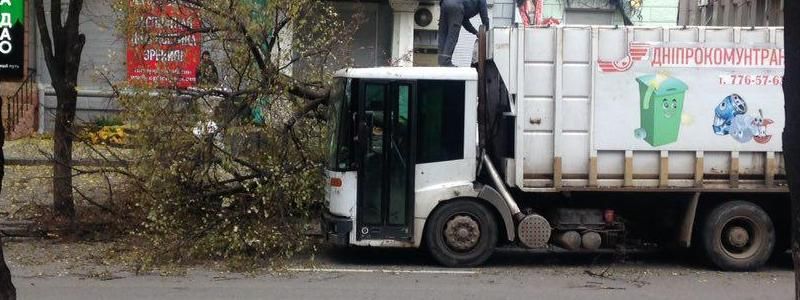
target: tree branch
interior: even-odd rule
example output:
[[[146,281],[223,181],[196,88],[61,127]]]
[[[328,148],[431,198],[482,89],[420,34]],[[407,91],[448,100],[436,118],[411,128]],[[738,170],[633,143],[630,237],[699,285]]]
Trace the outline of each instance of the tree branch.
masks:
[[[326,102],[327,98],[320,98],[322,99],[315,100],[308,103],[298,111],[294,113],[290,119],[287,122],[284,127],[284,133],[289,133],[297,122],[297,121],[302,118],[310,112],[314,110],[321,105]]]
[[[55,63],[55,59],[53,49],[53,45],[47,25],[43,3],[43,0],[34,0],[34,6],[36,17],[43,53],[47,67],[52,72],[61,73],[58,67]],[[55,82],[58,78],[51,79]],[[59,2],[60,1],[55,1],[52,3]]]

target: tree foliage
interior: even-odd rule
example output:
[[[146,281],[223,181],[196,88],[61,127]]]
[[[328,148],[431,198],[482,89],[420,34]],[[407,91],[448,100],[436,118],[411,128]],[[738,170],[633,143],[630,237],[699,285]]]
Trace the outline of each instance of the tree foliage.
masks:
[[[287,257],[310,246],[305,235],[308,222],[324,196],[321,165],[325,155],[325,105],[331,73],[334,67],[345,65],[350,33],[354,24],[338,16],[329,2],[317,0],[270,0],[264,3],[245,1],[155,0],[156,6],[177,4],[196,9],[202,21],[202,28],[187,28],[187,34],[202,32],[204,49],[211,52],[221,78],[220,85],[186,89],[159,88],[124,82],[115,87],[126,119],[135,129],[131,142],[136,152],[136,159],[127,172],[133,182],[133,194],[145,215],[142,234],[155,250],[148,257],[155,260],[178,261],[195,259],[256,257],[263,258]],[[115,6],[122,16],[119,28],[129,36],[136,33],[148,35],[140,24],[141,9],[128,0],[120,0]]]

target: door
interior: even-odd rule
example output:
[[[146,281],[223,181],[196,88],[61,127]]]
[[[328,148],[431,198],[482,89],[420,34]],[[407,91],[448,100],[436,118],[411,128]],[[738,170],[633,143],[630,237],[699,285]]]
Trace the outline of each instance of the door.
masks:
[[[413,235],[413,219],[414,175],[415,121],[413,117],[414,87],[413,83],[362,80],[359,87],[359,161],[357,221],[358,239],[378,239],[409,240]]]

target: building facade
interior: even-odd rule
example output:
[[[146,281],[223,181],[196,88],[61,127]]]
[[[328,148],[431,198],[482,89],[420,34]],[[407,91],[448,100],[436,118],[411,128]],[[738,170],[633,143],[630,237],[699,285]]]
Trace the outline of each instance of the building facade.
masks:
[[[680,0],[680,12],[678,21],[678,25],[717,26],[783,26],[784,22],[783,7],[785,0]]]
[[[362,67],[387,66],[391,65],[422,66],[434,65],[436,61],[436,31],[438,19],[431,20],[430,24],[423,26],[416,24],[414,18],[419,10],[430,10],[434,17],[438,17],[438,0],[364,0],[360,1],[330,1],[343,18],[358,18],[362,22],[354,32],[350,54],[349,66]],[[110,83],[125,80],[127,75],[126,39],[115,30],[116,17],[111,0],[84,0],[81,30],[87,37],[82,56],[82,67],[79,74],[79,94],[76,118],[78,122],[90,122],[100,117],[117,113],[120,108],[113,98]],[[30,81],[35,82],[35,103],[25,117],[30,120],[23,126],[30,129],[17,135],[29,134],[34,129],[45,133],[53,130],[56,107],[56,99],[39,41],[33,9],[33,1],[25,1],[26,46],[25,66],[33,75]],[[509,26],[514,22],[515,0],[489,0],[493,26]],[[453,61],[462,67],[470,64],[475,37],[463,30]],[[9,97],[24,84],[22,79],[0,83],[0,96]],[[45,8],[49,7],[49,1],[45,0]],[[50,19],[48,8],[45,18]]]
[[[353,32],[349,66],[365,67],[397,65],[402,66],[430,66],[436,64],[436,31],[438,27],[438,0],[340,0],[330,2],[337,10],[342,18],[359,18],[360,24]],[[109,83],[125,80],[127,75],[126,54],[127,44],[125,38],[115,31],[116,19],[111,0],[85,0],[81,28],[86,37],[79,80],[78,120],[86,122],[118,111],[119,107],[113,99]],[[524,0],[527,11],[521,10],[518,0],[487,0],[490,12],[491,26],[503,27],[535,20],[535,7],[542,7],[539,18],[562,24],[623,24],[623,12],[637,25],[676,25],[680,0]],[[26,67],[35,72],[35,80],[38,93],[35,118],[39,131],[52,131],[56,104],[55,96],[38,41],[35,20],[32,13],[26,14],[27,46]],[[454,56],[454,65],[470,66],[476,38],[463,29]],[[32,12],[32,1],[25,1],[27,11]],[[5,90],[13,90],[22,82],[18,82]],[[614,3],[621,3],[623,10],[618,9]],[[472,20],[477,26],[480,22],[477,17]],[[45,0],[45,7],[49,7],[49,1]]]
[[[543,0],[543,18],[555,20],[562,24],[616,25],[624,25],[624,13],[634,25],[651,26],[676,25],[678,16],[679,0],[617,0],[613,1],[605,0]]]
[[[363,15],[367,18],[358,18],[364,21],[355,31],[352,48],[352,65],[358,67],[381,66],[395,65],[400,66],[431,66],[436,64],[437,35],[439,11],[439,0],[385,0],[381,1],[336,1],[332,2],[343,18],[351,18]],[[509,26],[521,20],[514,0],[488,0],[491,26]],[[465,66],[470,64],[475,38],[463,29],[454,56],[454,65]],[[473,18],[473,24],[479,24],[478,18]]]

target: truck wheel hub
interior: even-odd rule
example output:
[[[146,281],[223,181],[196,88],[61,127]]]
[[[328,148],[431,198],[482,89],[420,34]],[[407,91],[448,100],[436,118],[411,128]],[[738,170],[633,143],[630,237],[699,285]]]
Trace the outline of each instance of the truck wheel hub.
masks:
[[[732,218],[726,222],[722,230],[720,238],[722,249],[726,255],[736,259],[747,259],[752,257],[758,253],[766,241],[763,235],[763,230],[756,222],[749,218],[740,216]]]
[[[480,230],[478,222],[468,216],[460,215],[454,217],[447,222],[444,234],[446,243],[453,249],[459,251],[466,251],[474,248],[477,244],[480,237]]]
[[[728,240],[731,245],[738,248],[741,248],[746,246],[750,239],[749,234],[746,229],[741,227],[737,226],[732,228],[728,232]]]

